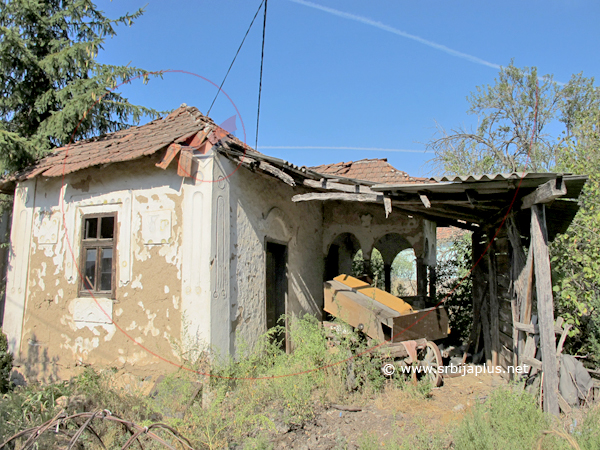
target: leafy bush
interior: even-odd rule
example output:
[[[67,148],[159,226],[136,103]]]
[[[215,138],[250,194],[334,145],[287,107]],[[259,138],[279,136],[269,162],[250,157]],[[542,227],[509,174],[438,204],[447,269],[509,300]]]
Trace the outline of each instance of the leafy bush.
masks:
[[[456,447],[462,450],[479,450],[512,449],[518,444],[519,448],[533,449],[544,431],[550,429],[551,425],[550,418],[540,410],[535,398],[519,388],[504,387],[494,391],[487,402],[474,408],[471,412],[467,414],[458,429],[454,440]],[[553,437],[549,437],[545,443],[544,449],[563,448],[557,446],[557,440]]]
[[[472,280],[470,272],[473,265],[472,258],[471,236],[468,232],[455,238],[449,251],[439,261],[436,271],[437,275],[437,284],[436,288],[438,301],[444,300],[444,305],[448,312],[453,336],[461,341],[466,341],[470,332],[473,318],[472,303]]]
[[[572,133],[561,152],[558,170],[589,175],[589,179],[584,188],[579,201],[581,206],[567,232],[557,237],[550,248],[553,267],[553,275],[556,313],[574,326],[572,334],[566,343],[566,350],[572,354],[588,354],[596,365],[600,365],[600,151],[600,110],[589,110],[579,118]]]
[[[9,391],[12,387],[10,379],[10,375],[12,368],[13,356],[8,350],[8,343],[6,335],[3,333],[0,327],[0,393],[5,393]]]

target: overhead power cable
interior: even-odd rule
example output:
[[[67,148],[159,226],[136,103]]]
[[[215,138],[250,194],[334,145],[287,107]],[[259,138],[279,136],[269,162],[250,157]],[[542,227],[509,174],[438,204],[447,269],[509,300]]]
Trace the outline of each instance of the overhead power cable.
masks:
[[[266,13],[266,0],[262,0],[249,26],[233,59],[227,71],[223,80],[220,85],[218,90],[207,112],[207,116],[210,115],[211,110],[215,103],[219,94],[236,59],[252,27],[254,22],[264,3],[265,3],[265,15]],[[264,47],[264,29],[263,31],[263,49]],[[261,75],[262,73],[262,60],[261,62]]]
[[[259,148],[258,147],[258,137],[259,125],[260,109],[262,86],[263,65],[264,57],[265,33],[266,29],[267,11],[267,1],[269,0],[264,0],[264,18],[263,23],[262,42],[261,59],[260,70],[259,89],[258,96],[257,119],[256,132],[255,149]]]

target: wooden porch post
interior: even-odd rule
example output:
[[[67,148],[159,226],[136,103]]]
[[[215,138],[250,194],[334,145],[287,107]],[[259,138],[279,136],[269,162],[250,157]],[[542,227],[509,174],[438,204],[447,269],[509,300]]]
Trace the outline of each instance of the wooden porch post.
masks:
[[[389,293],[391,293],[391,268],[392,268],[391,264],[384,264],[384,268],[385,286],[385,291]]]
[[[556,355],[556,345],[554,328],[553,301],[550,263],[548,249],[548,242],[545,211],[545,205],[535,203],[532,207],[531,224],[531,234],[536,284],[538,317],[539,322],[540,344],[542,359],[542,368],[544,376],[543,385],[543,403],[544,411],[559,416],[558,391],[558,365]]]
[[[474,322],[481,320],[486,364],[491,365],[492,360],[488,302],[486,300],[486,289],[487,283],[485,277],[485,268],[484,259],[480,259],[484,249],[482,243],[483,238],[481,232],[474,232],[472,236],[472,242],[473,264],[478,263],[473,269],[472,273],[473,283],[473,310]],[[474,336],[475,342],[478,336]]]
[[[437,281],[436,268],[435,266],[428,266],[429,268],[429,298],[430,296],[432,302],[436,302],[436,285]]]
[[[424,300],[427,295],[427,267],[424,263],[422,257],[416,257],[417,265],[417,295]]]

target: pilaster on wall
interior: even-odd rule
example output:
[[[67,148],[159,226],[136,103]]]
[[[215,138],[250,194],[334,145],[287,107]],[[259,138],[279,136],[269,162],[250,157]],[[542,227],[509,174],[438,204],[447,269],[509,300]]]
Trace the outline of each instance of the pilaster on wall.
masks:
[[[18,360],[21,350],[21,340],[25,307],[26,307],[29,252],[31,248],[31,243],[33,212],[35,205],[35,180],[28,180],[18,184],[14,197],[14,201],[11,234],[11,242],[8,267],[3,331],[7,334],[9,350]]]
[[[200,159],[196,178],[188,178],[184,179],[182,188],[184,192],[183,223],[182,285],[182,338],[186,352],[204,350],[211,344],[211,316],[210,312],[212,295],[211,271],[210,267],[211,253],[212,213],[213,215],[212,198],[213,183],[200,181],[204,172],[208,178],[212,172],[212,166],[213,156]]]
[[[210,258],[211,262],[210,276],[211,284],[211,306],[210,310],[211,328],[211,347],[221,355],[228,355],[230,351],[230,331],[231,327],[230,312],[230,235],[231,231],[230,222],[230,182],[228,176],[235,168],[225,157],[216,157],[213,169],[212,214],[212,229]]]

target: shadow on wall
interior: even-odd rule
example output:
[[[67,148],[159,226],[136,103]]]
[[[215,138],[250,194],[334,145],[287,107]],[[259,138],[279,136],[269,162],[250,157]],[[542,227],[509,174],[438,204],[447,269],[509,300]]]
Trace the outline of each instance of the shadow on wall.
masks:
[[[314,315],[320,321],[322,320],[323,296],[322,290],[318,290],[317,297],[311,292],[303,278],[298,273],[289,273],[289,277],[291,282],[291,288],[293,291],[295,298],[298,302],[300,307],[307,313]]]
[[[48,349],[39,342],[34,333],[27,341],[27,355],[23,362],[24,366],[22,373],[29,382],[36,381],[47,383],[51,383],[59,380],[58,372],[57,368],[59,364],[59,357],[54,355],[51,359],[48,355]]]

